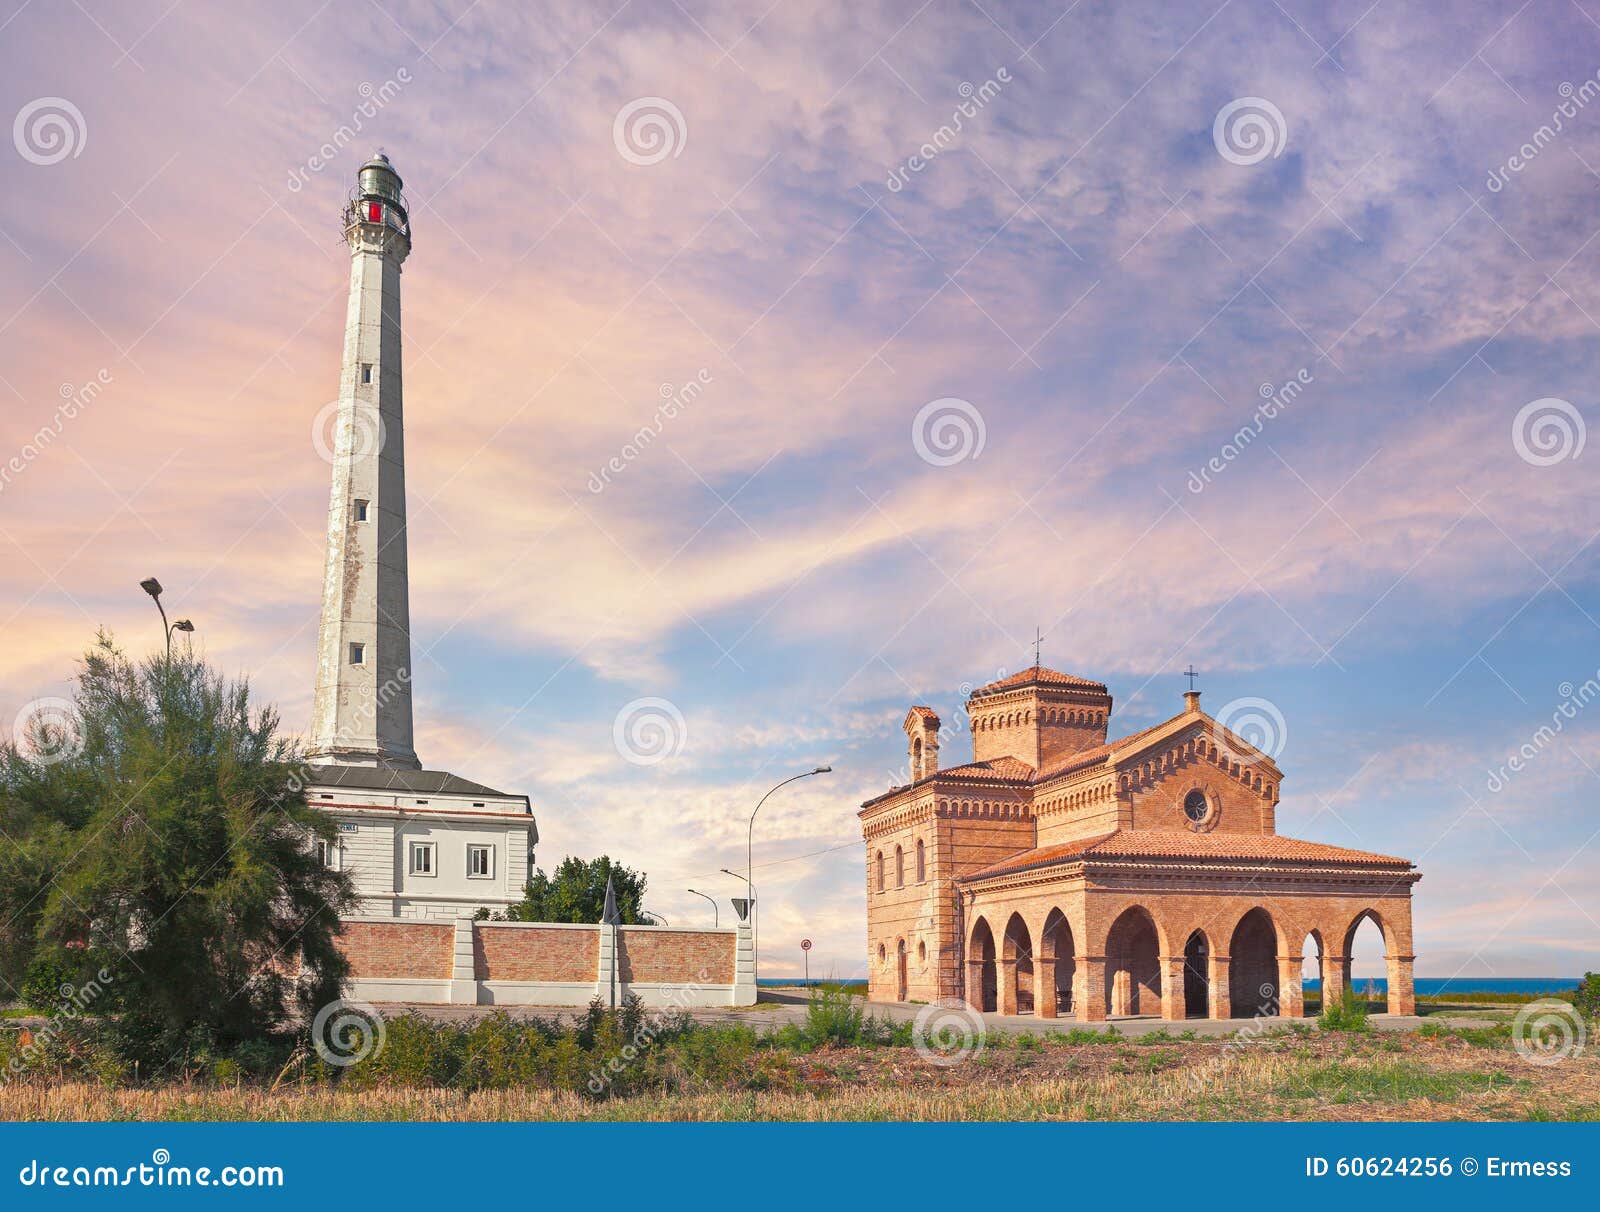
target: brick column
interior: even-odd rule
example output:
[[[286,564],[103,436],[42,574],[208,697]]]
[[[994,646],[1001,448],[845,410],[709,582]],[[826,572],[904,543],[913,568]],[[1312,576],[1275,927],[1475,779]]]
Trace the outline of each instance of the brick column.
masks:
[[[1302,974],[1303,955],[1279,956],[1278,998],[1280,1015],[1287,1018],[1300,1018],[1304,1016]]]
[[[1105,977],[1106,961],[1104,957],[1091,957],[1085,956],[1078,959],[1074,982],[1074,1005],[1077,1018],[1087,1022],[1104,1022],[1107,1016]]]
[[[1181,956],[1166,957],[1161,960],[1162,1016],[1165,1021],[1182,1021],[1187,1017],[1186,996],[1184,985],[1185,958]]]
[[[1055,1019],[1058,1013],[1057,1009],[1055,984],[1057,961],[1053,958],[1036,958],[1034,972],[1035,1015],[1040,1018]]]
[[[999,987],[998,994],[998,1010],[1003,1015],[1017,1015],[1016,994],[1016,960],[1002,958],[997,960],[997,971]]]
[[[1387,1009],[1389,1014],[1414,1015],[1416,1010],[1413,980],[1414,956],[1410,955],[1388,956]]]
[[[965,1000],[972,1009],[982,1012],[983,964],[981,959],[968,958],[966,962]]]
[[[1322,966],[1322,1004],[1324,1011],[1337,1002],[1350,984],[1351,961],[1349,956],[1333,955],[1324,955]]]
[[[1231,957],[1214,953],[1209,956],[1208,971],[1210,987],[1210,1017],[1215,1020],[1232,1018],[1230,984],[1229,980]]]

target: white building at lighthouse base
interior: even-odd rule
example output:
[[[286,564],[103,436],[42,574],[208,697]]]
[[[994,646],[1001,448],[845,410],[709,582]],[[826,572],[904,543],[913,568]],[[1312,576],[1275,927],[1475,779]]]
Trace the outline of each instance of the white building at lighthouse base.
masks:
[[[472,916],[481,908],[497,914],[520,900],[533,868],[538,832],[528,797],[500,792],[446,772],[365,766],[322,765],[311,767],[312,779],[306,790],[308,802],[334,819],[338,827],[336,843],[322,853],[326,864],[349,873],[360,901],[358,913],[366,916],[424,920],[451,920]]]

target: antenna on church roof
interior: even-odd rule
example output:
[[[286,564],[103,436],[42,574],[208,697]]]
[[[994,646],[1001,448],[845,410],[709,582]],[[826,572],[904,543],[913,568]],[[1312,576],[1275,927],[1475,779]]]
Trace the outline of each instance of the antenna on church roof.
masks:
[[[1042,633],[1036,625],[1036,637],[1034,642],[1035,654],[1034,668],[1037,672],[1041,666]]]

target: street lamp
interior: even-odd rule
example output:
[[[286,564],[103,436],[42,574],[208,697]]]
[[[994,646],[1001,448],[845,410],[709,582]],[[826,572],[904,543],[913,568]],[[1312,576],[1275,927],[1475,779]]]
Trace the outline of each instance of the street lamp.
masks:
[[[742,902],[744,908],[740,909],[741,902],[735,897],[734,906],[736,911],[742,920],[751,920],[753,913],[753,889],[745,876],[726,868],[721,868],[721,873],[726,874],[747,884],[747,895]]]
[[[709,895],[691,888],[685,890],[694,895],[702,897],[712,904],[714,912],[714,928],[719,928],[719,912],[717,903],[715,899]]]
[[[752,960],[758,976],[759,959],[758,946],[759,931],[755,916],[754,904],[755,900],[751,880],[753,873],[753,828],[755,819],[761,807],[772,794],[787,784],[801,779],[831,772],[833,767],[824,765],[809,771],[786,778],[769,790],[758,802],[751,815],[747,833],[747,871],[745,876],[751,907],[752,941]]]
[[[167,661],[170,665],[172,635],[174,631],[191,633],[196,629],[189,619],[179,619],[169,624],[160,598],[164,588],[156,577],[150,577],[140,581],[140,586],[154,601],[161,616],[164,632]]]

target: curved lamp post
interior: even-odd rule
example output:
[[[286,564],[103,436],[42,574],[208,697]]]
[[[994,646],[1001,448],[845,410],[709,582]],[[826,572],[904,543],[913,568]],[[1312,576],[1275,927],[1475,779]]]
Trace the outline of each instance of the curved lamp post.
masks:
[[[751,906],[752,941],[752,961],[758,977],[759,962],[758,941],[759,932],[754,909],[755,900],[752,881],[753,867],[753,826],[760,809],[771,795],[787,784],[802,779],[831,772],[833,767],[824,765],[783,780],[770,789],[758,802],[751,815],[747,833],[747,871],[744,877]]]
[[[164,631],[166,658],[170,665],[172,635],[174,631],[191,633],[196,629],[189,619],[179,619],[169,624],[160,599],[163,589],[158,579],[153,576],[140,581],[140,586],[155,602],[161,617]]]
[[[734,907],[742,920],[751,920],[753,916],[753,889],[745,876],[727,868],[723,868],[719,871],[747,884],[747,894],[743,901],[744,909],[740,911],[739,906],[740,902],[735,898]]]
[[[712,904],[714,913],[714,928],[719,928],[719,910],[716,900],[708,894],[690,888],[685,891],[707,900]]]

